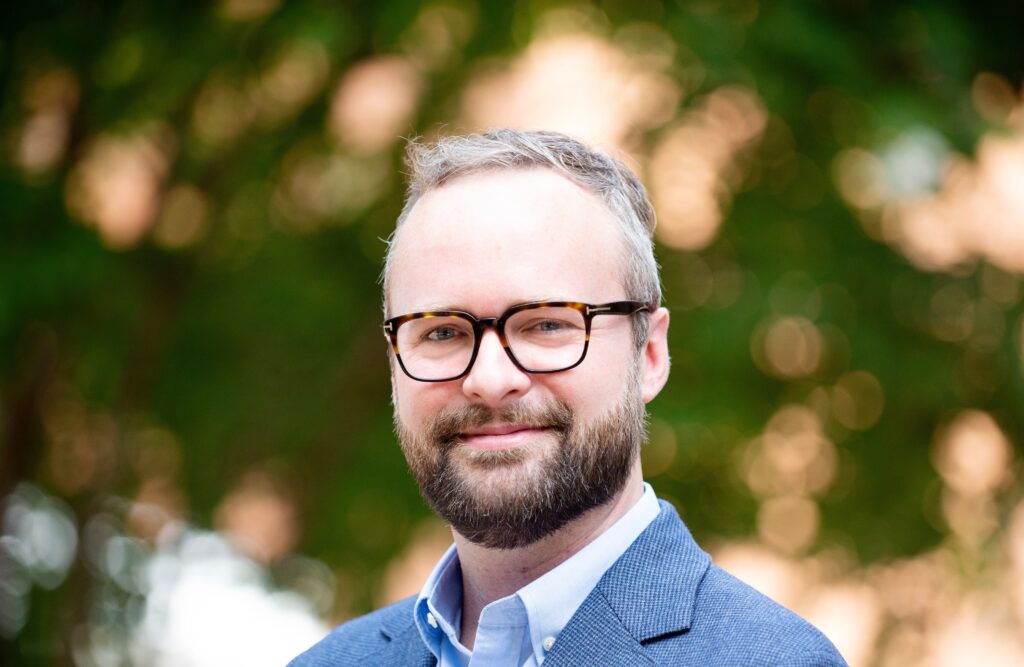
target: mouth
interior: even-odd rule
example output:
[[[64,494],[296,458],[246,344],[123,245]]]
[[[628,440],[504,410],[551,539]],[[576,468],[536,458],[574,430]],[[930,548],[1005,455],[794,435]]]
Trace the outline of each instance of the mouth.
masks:
[[[550,427],[532,425],[510,424],[501,424],[478,428],[459,434],[459,440],[464,444],[474,449],[491,451],[515,448],[526,444],[532,441],[537,437],[551,431]]]

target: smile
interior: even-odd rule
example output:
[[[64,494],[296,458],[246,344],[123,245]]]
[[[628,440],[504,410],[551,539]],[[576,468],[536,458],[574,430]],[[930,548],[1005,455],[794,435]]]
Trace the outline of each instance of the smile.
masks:
[[[550,428],[524,425],[497,425],[489,427],[485,427],[461,434],[459,439],[467,446],[480,450],[494,450],[509,449],[521,446],[530,442],[538,436],[548,432]]]

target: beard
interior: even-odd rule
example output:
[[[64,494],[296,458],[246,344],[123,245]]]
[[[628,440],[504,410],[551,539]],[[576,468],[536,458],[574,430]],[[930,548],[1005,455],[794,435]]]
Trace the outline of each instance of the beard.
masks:
[[[528,546],[551,534],[588,511],[611,500],[624,488],[646,434],[647,416],[640,393],[638,372],[634,369],[618,402],[604,414],[583,424],[568,405],[558,400],[535,408],[517,403],[498,411],[479,405],[446,408],[437,413],[421,431],[415,432],[404,426],[395,412],[396,431],[405,456],[424,497],[433,510],[469,541],[487,548],[510,549]],[[460,434],[486,425],[499,423],[530,425],[546,429],[531,442],[509,449],[483,451],[473,449],[460,441]]]

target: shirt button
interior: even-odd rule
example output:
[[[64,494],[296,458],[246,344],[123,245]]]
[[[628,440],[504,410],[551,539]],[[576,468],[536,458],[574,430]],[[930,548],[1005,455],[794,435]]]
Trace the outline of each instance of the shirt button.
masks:
[[[545,652],[550,651],[555,643],[555,637],[549,636],[543,640],[542,645]]]
[[[428,612],[426,616],[427,621],[429,625],[433,628],[438,628],[438,624],[433,614]]]

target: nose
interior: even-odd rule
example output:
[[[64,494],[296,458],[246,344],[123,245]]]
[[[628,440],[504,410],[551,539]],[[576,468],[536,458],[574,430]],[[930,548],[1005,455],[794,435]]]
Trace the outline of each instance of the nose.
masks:
[[[462,388],[465,395],[472,400],[496,408],[512,398],[521,396],[529,390],[532,381],[531,376],[515,366],[502,344],[494,329],[483,331],[476,359],[468,375],[464,378]]]

